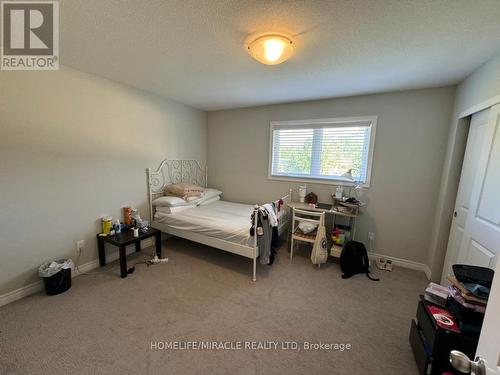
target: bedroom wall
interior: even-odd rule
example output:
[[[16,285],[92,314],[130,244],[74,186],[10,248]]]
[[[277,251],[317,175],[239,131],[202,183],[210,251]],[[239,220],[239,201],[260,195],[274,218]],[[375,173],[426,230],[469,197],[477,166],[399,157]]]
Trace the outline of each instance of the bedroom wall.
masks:
[[[208,113],[208,171],[209,185],[222,190],[224,199],[251,203],[268,201],[287,192],[291,186],[294,190],[294,199],[298,200],[297,188],[299,183],[268,180],[269,121],[372,115],[378,115],[371,187],[364,192],[368,205],[358,224],[358,239],[368,244],[367,237],[368,230],[376,233],[374,252],[421,263],[427,262],[430,234],[432,230],[434,213],[445,151],[455,91],[454,87],[444,87],[391,93],[238,109],[212,112]],[[330,185],[317,184],[308,184],[310,190],[314,191],[322,202],[331,202],[330,195],[335,189]]]
[[[500,52],[477,69],[458,85],[457,89],[456,98],[455,112],[457,115],[462,112],[494,97],[500,95]]]
[[[87,244],[81,262],[85,263],[97,258],[95,235],[99,228],[99,218],[106,214],[121,217],[121,206],[128,204],[138,207],[143,217],[148,217],[145,172],[146,167],[155,168],[163,158],[195,158],[204,162],[206,158],[206,113],[105,79],[64,67],[58,72],[0,72],[0,205],[2,209],[0,220],[0,295],[25,286],[37,281],[37,268],[43,261],[76,256],[75,242],[83,238]]]
[[[438,202],[436,209],[434,230],[431,239],[431,246],[427,262],[431,267],[433,280],[440,280],[445,257],[451,223],[460,176],[468,129],[467,121],[460,120],[461,113],[468,115],[490,106],[496,102],[500,102],[500,52],[471,74],[457,86],[456,97],[449,134],[446,156],[444,163]]]

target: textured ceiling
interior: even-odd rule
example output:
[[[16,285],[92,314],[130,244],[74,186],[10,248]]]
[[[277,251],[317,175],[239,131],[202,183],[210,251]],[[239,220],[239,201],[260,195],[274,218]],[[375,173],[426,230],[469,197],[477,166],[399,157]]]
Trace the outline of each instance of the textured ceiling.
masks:
[[[265,104],[454,84],[458,82],[500,50],[500,0],[330,0],[319,1],[170,0],[60,0],[61,63],[75,68],[165,96],[201,109],[210,110]],[[265,66],[251,59],[244,48],[244,42],[249,35],[269,31],[287,33],[293,36],[297,50],[292,59],[279,66]]]

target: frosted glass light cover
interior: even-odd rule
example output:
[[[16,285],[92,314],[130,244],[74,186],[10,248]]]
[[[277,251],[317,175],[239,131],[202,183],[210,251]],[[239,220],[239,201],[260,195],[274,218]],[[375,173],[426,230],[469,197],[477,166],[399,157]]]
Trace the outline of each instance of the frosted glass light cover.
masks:
[[[289,59],[292,55],[294,51],[294,48],[292,40],[284,36],[278,35],[264,35],[251,42],[248,46],[248,52],[253,58],[262,63],[268,65],[277,65]]]

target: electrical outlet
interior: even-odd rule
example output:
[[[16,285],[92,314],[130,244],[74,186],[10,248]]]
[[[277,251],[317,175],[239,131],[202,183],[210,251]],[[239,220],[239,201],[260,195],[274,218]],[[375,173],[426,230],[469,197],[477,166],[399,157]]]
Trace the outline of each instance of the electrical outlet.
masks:
[[[84,240],[80,240],[76,242],[76,247],[79,252],[82,252],[84,250],[85,242]]]
[[[368,232],[368,239],[372,241],[375,240],[375,233],[373,232]]]

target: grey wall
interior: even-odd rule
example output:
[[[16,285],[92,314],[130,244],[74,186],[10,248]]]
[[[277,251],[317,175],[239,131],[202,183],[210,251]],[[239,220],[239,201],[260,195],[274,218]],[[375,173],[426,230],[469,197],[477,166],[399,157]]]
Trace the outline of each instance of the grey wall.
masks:
[[[98,229],[98,218],[105,214],[120,216],[120,206],[127,204],[137,206],[147,215],[144,168],[155,167],[162,158],[187,157],[206,161],[206,116],[203,112],[100,78],[63,67],[60,72],[0,72],[0,204],[3,209],[0,218],[0,294],[22,287],[36,280],[36,267],[45,260],[76,256],[75,241],[86,239],[86,248],[82,263],[96,259],[95,233]],[[225,199],[254,203],[272,199],[293,187],[296,193],[297,183],[267,180],[269,121],[368,115],[379,115],[371,188],[364,195],[369,204],[359,226],[360,239],[366,241],[367,231],[376,231],[375,251],[385,254],[430,264],[434,278],[440,278],[463,152],[464,129],[459,125],[458,114],[500,93],[500,53],[461,83],[457,89],[455,106],[452,112],[454,88],[444,88],[296,103],[214,112],[208,114],[209,183],[224,191]],[[327,185],[310,185],[323,201],[327,201],[333,188]],[[435,195],[440,184],[439,200]]]
[[[139,207],[141,213],[147,218],[145,167],[156,167],[163,158],[194,158],[206,161],[206,113],[100,78],[63,67],[59,72],[0,72],[0,206],[2,210],[0,217],[0,294],[19,288],[37,280],[36,271],[38,265],[44,261],[65,257],[76,257],[75,241],[83,239],[87,242],[82,263],[96,259],[95,233],[98,229],[97,219],[106,213],[121,218],[121,206],[128,204]]]
[[[491,99],[500,95],[500,52],[458,85],[456,93],[456,97],[448,139],[449,139],[443,169],[438,202],[436,208],[434,230],[431,237],[431,245],[427,262],[431,267],[432,277],[435,281],[440,279],[446,251],[451,222],[459,181],[468,129],[468,120],[459,117],[464,113],[468,115],[479,110],[492,105]],[[500,98],[496,101],[500,102]]]
[[[387,255],[425,263],[428,255],[429,237],[431,232],[446,145],[455,91],[453,87],[431,89],[267,106],[212,112],[208,114],[208,168],[209,185],[221,189],[224,193],[224,199],[251,203],[269,201],[287,192],[290,187],[294,189],[296,201],[298,183],[268,180],[269,122],[275,120],[292,120],[318,118],[378,115],[371,187],[364,193],[368,205],[358,227],[359,239],[367,243],[367,231],[374,231],[376,235],[374,250]],[[309,188],[319,195],[320,201],[328,202],[334,189],[331,185],[309,184]]]
[[[482,66],[476,70],[460,84],[457,88],[455,110],[456,115],[485,101],[495,96],[500,95],[500,52]]]

